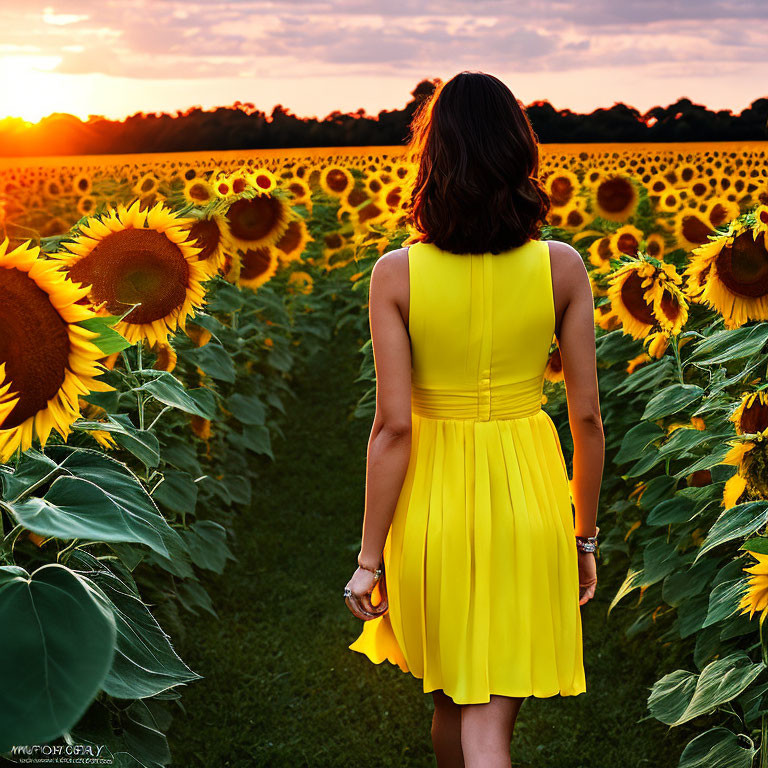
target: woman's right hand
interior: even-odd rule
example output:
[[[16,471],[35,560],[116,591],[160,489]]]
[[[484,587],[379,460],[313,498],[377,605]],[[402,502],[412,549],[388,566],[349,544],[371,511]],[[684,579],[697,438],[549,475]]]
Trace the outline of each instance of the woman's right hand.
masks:
[[[597,582],[596,571],[596,563],[595,554],[591,552],[583,552],[578,549],[579,596],[579,605],[583,605],[591,599],[594,595]]]
[[[371,601],[371,596],[377,581],[374,575],[369,570],[358,567],[346,586],[352,593],[351,597],[346,597],[345,602],[352,613],[359,618],[367,621],[380,616],[387,612],[388,606],[384,576],[380,580],[380,590],[382,598],[381,602],[374,606]]]

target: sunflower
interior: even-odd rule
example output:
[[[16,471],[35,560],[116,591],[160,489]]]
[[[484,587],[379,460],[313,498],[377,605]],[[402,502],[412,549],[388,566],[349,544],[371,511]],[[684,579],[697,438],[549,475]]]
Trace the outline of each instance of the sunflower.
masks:
[[[694,208],[684,208],[675,215],[673,227],[679,247],[693,249],[705,244],[713,233],[713,228],[708,219],[707,215]]]
[[[296,286],[296,290],[305,294],[310,294],[313,289],[313,279],[311,275],[304,271],[296,271],[290,274],[288,281],[289,286]]]
[[[638,194],[630,178],[619,174],[611,174],[601,178],[594,186],[594,203],[597,214],[605,219],[622,222],[630,218],[634,212],[638,201]]]
[[[186,202],[199,206],[204,206],[210,202],[215,198],[215,194],[210,184],[203,178],[194,177],[186,181],[183,190],[183,195]]]
[[[292,178],[282,185],[289,193],[292,197],[292,202],[295,204],[308,203],[311,196],[311,190],[306,182],[298,178]]]
[[[644,352],[628,361],[626,369],[626,374],[631,374],[639,368],[654,359],[650,354]]]
[[[222,268],[224,261],[229,234],[226,220],[224,216],[219,214],[213,214],[206,217],[193,217],[190,224],[184,226],[188,233],[188,240],[201,251],[196,256],[197,260],[205,265],[210,275],[214,274]]]
[[[580,186],[578,179],[575,173],[564,169],[560,169],[547,177],[545,184],[546,191],[554,207],[564,207],[573,201],[577,194]]]
[[[721,463],[736,466],[738,471],[726,481],[723,492],[723,506],[727,509],[743,501],[766,499],[768,495],[768,430],[764,430],[752,436],[738,438],[726,442],[731,447]]]
[[[757,562],[751,566],[743,568],[744,572],[751,574],[747,583],[747,589],[742,596],[739,605],[741,615],[749,612],[750,621],[757,610],[761,613],[759,621],[761,627],[768,613],[768,559],[768,555],[749,551]]]
[[[166,343],[159,343],[152,346],[151,351],[155,354],[156,359],[153,365],[154,370],[173,371],[176,366],[177,360],[177,354],[171,345]]]
[[[547,363],[544,374],[544,378],[552,382],[564,381],[564,374],[562,360],[559,345],[556,345],[550,354]]]
[[[179,328],[183,330],[187,317],[204,304],[204,289],[201,283],[209,276],[205,264],[197,259],[200,249],[194,247],[187,241],[190,219],[180,217],[158,204],[148,211],[141,211],[138,200],[127,209],[121,205],[98,218],[89,219],[72,241],[64,243],[65,250],[53,255],[65,265],[71,280],[89,287],[89,300],[104,314],[122,315],[131,305],[140,304],[113,327],[132,343],[145,338],[152,344],[166,342],[168,334]]]
[[[613,252],[633,256],[637,254],[643,235],[641,230],[631,225],[625,225],[616,230],[610,237],[610,247]]]
[[[265,246],[257,248],[248,249],[239,253],[239,270],[237,281],[240,285],[255,289],[273,277],[279,267],[279,262],[276,250],[273,246]]]
[[[611,239],[608,235],[595,240],[588,248],[589,260],[596,268],[598,272],[608,272],[611,268],[610,260],[617,257],[611,247]]]
[[[726,233],[710,238],[709,242],[693,251],[693,256],[686,270],[688,294],[722,314],[727,329],[740,327],[750,320],[768,320],[768,244],[765,232],[748,228],[746,217],[732,220]]]
[[[264,194],[251,199],[243,198],[237,200],[229,207],[225,216],[227,224],[227,238],[232,246],[241,250],[252,249],[273,245],[285,233],[290,221],[290,207],[287,202],[276,196]]]
[[[678,333],[687,320],[688,304],[679,285],[682,281],[672,264],[664,264],[641,254],[639,258],[628,261],[611,275],[608,293],[613,310],[622,322],[624,332],[636,339],[646,338],[653,330],[663,332],[668,335]]]
[[[6,461],[17,449],[28,450],[36,437],[43,446],[54,429],[66,440],[72,424],[80,415],[79,397],[93,391],[112,391],[112,387],[97,379],[106,370],[97,362],[104,354],[91,340],[98,335],[80,326],[81,322],[96,316],[93,310],[81,303],[88,291],[67,280],[56,262],[40,258],[40,249],[27,242],[12,251],[8,250],[9,242],[7,238],[0,244],[0,419],[0,461]]]
[[[133,188],[133,192],[140,197],[144,197],[158,191],[159,181],[151,172],[140,177]]]
[[[760,231],[765,235],[768,231],[768,205],[763,205],[761,204],[755,208],[752,214],[755,220],[754,228],[755,238]]]
[[[737,434],[754,434],[768,430],[768,394],[764,389],[753,392],[743,394],[738,406],[729,419],[735,424]]]
[[[277,185],[277,180],[274,174],[266,169],[263,168],[250,172],[247,176],[250,185],[262,194],[269,194],[274,190]]]
[[[647,236],[643,250],[650,256],[657,259],[662,259],[666,250],[665,240],[662,234],[654,233]]]
[[[290,221],[285,232],[275,244],[280,260],[284,262],[296,260],[300,260],[301,256],[307,245],[313,239],[310,235],[306,224],[303,219],[297,218]]]
[[[354,185],[354,177],[348,169],[337,165],[332,165],[323,169],[320,173],[319,183],[323,190],[329,195],[338,197],[347,193]]]

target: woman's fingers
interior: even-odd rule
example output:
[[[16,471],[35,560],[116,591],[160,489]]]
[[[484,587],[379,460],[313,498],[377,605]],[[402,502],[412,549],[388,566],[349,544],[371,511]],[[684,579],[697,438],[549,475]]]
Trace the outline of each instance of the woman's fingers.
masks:
[[[597,581],[593,581],[592,583],[580,587],[581,596],[579,601],[579,605],[583,605],[587,602],[594,597]]]
[[[354,595],[345,598],[345,602],[354,615],[363,620],[374,618],[375,614],[367,612],[360,604],[358,596]]]
[[[370,599],[371,593],[360,596],[360,603],[363,609],[370,614],[376,616],[383,614],[387,609],[388,603],[385,597],[378,605],[374,606]]]

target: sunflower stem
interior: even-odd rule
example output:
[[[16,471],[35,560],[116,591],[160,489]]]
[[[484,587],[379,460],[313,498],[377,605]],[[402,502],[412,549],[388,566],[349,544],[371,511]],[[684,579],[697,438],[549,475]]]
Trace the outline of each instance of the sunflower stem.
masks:
[[[678,377],[681,384],[684,384],[683,372],[679,350],[679,334],[673,334],[673,349],[675,357],[677,367]]]
[[[766,748],[768,740],[768,721],[766,713],[761,715],[761,733],[760,756],[760,768],[768,768],[768,752]]]
[[[138,419],[139,417],[139,429],[143,431],[144,429],[144,397],[142,392],[137,391]],[[142,351],[142,340],[139,340],[136,345],[137,355],[137,371],[139,374],[143,370]]]
[[[157,422],[163,414],[172,408],[171,406],[165,406],[157,415],[150,424],[147,429],[151,431]]]

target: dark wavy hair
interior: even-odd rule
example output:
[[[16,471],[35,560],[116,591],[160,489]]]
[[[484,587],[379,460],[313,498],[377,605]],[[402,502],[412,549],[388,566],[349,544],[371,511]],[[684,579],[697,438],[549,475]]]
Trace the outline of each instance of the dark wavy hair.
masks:
[[[489,253],[497,254],[538,238],[550,208],[550,200],[538,177],[539,165],[538,140],[522,107],[507,86],[494,76],[482,72],[462,71],[451,79],[437,86],[431,98],[425,100],[416,111],[410,125],[407,155],[419,164],[408,203],[409,222],[417,232],[409,241],[432,243],[442,249],[456,254]]]

